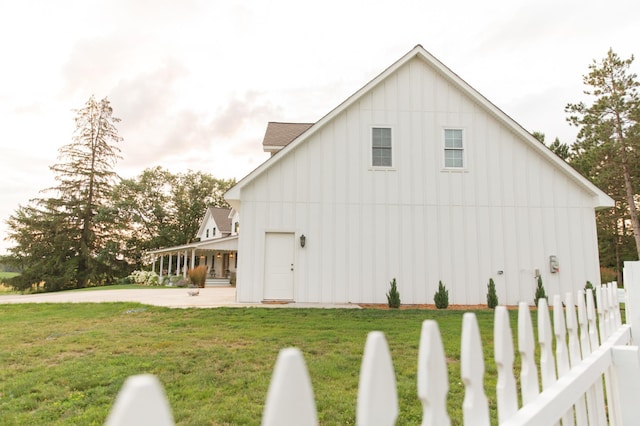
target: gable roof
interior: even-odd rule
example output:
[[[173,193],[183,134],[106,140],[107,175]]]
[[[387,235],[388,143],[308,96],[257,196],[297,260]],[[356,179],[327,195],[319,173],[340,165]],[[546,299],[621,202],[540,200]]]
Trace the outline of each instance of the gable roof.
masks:
[[[232,227],[232,219],[230,213],[231,209],[227,208],[213,207],[209,207],[203,218],[199,229],[196,235],[200,235],[204,232],[206,224],[209,218],[212,217],[216,224],[219,231],[223,234],[230,234]]]
[[[269,122],[265,134],[263,141],[263,151],[274,153],[287,145],[311,127],[314,123],[293,123]]]
[[[335,108],[313,125],[280,150],[279,155],[273,156],[263,163],[233,186],[225,195],[225,199],[235,208],[239,210],[241,189],[252,181],[321,129],[324,125],[355,103],[363,96],[404,65],[415,58],[421,59],[451,84],[467,95],[490,114],[526,142],[530,148],[539,153],[564,174],[596,198],[596,207],[614,207],[614,200],[588,180],[550,150],[510,117],[473,88],[461,78],[418,44],[414,48]]]

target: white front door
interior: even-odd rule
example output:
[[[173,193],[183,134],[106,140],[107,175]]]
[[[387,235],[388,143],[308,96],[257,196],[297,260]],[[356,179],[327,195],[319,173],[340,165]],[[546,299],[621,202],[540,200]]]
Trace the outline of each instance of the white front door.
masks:
[[[266,233],[265,240],[265,275],[264,300],[293,300],[294,248],[294,233]]]

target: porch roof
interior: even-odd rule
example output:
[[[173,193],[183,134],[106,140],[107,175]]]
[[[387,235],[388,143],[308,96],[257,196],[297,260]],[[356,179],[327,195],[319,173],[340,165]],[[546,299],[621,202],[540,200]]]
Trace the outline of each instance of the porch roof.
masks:
[[[150,255],[166,255],[190,250],[209,251],[223,250],[228,251],[237,251],[238,245],[238,235],[231,236],[215,239],[164,248],[153,250],[146,252]]]

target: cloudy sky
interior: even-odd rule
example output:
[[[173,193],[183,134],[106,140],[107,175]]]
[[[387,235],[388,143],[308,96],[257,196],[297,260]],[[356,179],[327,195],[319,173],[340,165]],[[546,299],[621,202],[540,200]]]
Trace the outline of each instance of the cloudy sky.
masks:
[[[48,167],[56,162],[58,149],[71,141],[74,114],[93,93],[97,98],[108,97],[120,122],[122,158],[116,170],[123,177],[133,177],[148,167],[160,165],[175,172],[200,169],[221,178],[243,177],[268,157],[260,149],[267,121],[316,121],[419,43],[529,131],[542,131],[550,141],[557,136],[564,142],[571,142],[577,132],[565,122],[564,104],[582,100],[582,78],[592,60],[602,58],[611,46],[623,59],[640,52],[640,3],[636,0],[577,1],[571,0],[487,0],[483,1],[383,0],[370,1],[342,0],[307,1],[301,0],[9,0],[0,2],[0,221],[0,254],[7,248],[5,220],[20,206],[54,183]]]

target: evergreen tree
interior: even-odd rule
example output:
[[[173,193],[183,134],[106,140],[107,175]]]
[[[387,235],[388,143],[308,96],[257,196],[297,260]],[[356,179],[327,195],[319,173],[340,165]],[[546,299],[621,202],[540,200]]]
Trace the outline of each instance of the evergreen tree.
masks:
[[[634,57],[624,60],[610,49],[605,58],[598,62],[594,61],[589,67],[589,72],[583,79],[584,84],[590,88],[584,93],[595,98],[590,107],[584,103],[568,104],[565,109],[570,114],[568,121],[579,128],[578,140],[573,147],[573,166],[611,196],[616,202],[617,212],[623,212],[622,216],[609,212],[599,216],[612,223],[608,227],[615,230],[616,236],[612,240],[618,242],[626,222],[630,223],[635,242],[636,255],[640,255],[640,225],[637,206],[635,202],[639,160],[638,154],[640,146],[638,121],[640,117],[640,98],[637,91],[639,85],[636,74],[629,72]]]
[[[434,295],[434,301],[436,308],[441,309],[445,309],[449,306],[448,291],[445,285],[440,280],[438,289]]]
[[[491,277],[490,279],[487,288],[487,304],[490,309],[493,309],[498,306],[499,303],[497,294],[494,281]]]
[[[113,169],[119,156],[119,149],[115,144],[121,140],[114,125],[121,120],[112,116],[112,107],[106,98],[98,102],[92,95],[82,109],[76,111],[75,123],[76,127],[71,143],[59,149],[58,163],[50,167],[58,184],[47,191],[51,197],[33,200],[30,206],[20,208],[8,219],[9,236],[17,245],[10,249],[10,261],[21,264],[22,274],[14,284],[24,289],[43,280],[46,290],[57,290],[70,287],[83,288],[90,282],[98,283],[112,279],[117,267],[118,243],[114,231],[114,218],[110,203],[112,187],[117,177]]]
[[[546,291],[545,290],[543,284],[542,277],[538,275],[537,280],[537,285],[535,290],[534,299],[534,303],[536,307],[538,307],[539,299],[543,299],[541,298],[547,299]]]
[[[391,308],[399,308],[401,304],[400,294],[397,288],[397,283],[394,277],[390,283],[390,289],[386,296],[388,301],[388,306]]]

